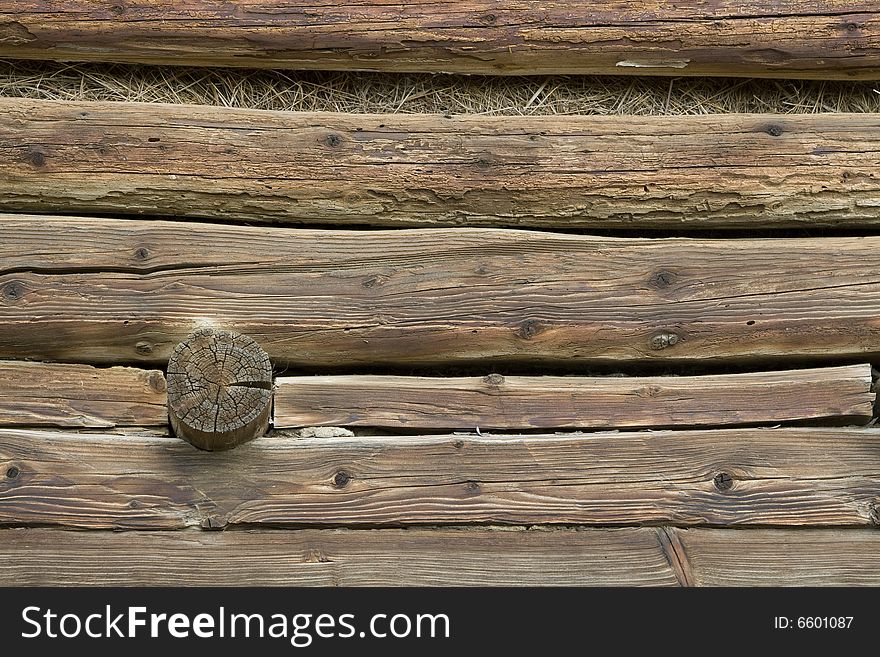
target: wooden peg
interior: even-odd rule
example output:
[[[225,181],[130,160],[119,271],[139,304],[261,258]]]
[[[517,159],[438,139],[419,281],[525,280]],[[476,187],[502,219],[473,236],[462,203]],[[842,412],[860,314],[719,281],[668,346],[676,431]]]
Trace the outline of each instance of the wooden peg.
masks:
[[[272,370],[269,358],[265,352],[252,338],[234,332],[207,328],[196,331],[175,348],[169,360],[167,378],[168,408],[171,425],[176,435],[200,449],[212,451],[226,450],[263,435],[268,428],[272,403]]]

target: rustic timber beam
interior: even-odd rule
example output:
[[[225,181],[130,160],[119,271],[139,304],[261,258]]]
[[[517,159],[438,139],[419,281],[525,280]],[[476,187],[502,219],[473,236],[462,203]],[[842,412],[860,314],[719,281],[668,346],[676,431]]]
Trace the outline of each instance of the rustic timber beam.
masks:
[[[565,586],[880,586],[880,533],[873,529],[681,529],[670,527],[601,529],[567,528],[454,528],[389,529],[362,531],[348,529],[248,530],[229,532],[196,531],[77,532],[48,528],[0,529],[0,586]],[[204,567],[204,554],[210,554],[223,564],[224,576],[220,581],[213,570]]]
[[[63,102],[0,98],[0,210],[46,212],[181,216],[234,221],[392,226],[455,226],[462,225],[626,229],[683,229],[817,227],[864,227],[880,225],[880,114],[775,115],[513,117],[296,113],[153,104]]]
[[[248,0],[231,4],[200,0],[1,0],[0,5],[0,56],[18,58],[280,68],[492,74],[629,74],[755,76],[790,78],[844,79],[876,78],[880,73],[880,12],[871,0],[775,0],[700,0],[684,3],[645,3],[640,0],[597,0],[588,3],[481,0],[421,0],[393,5],[363,0],[319,0],[311,2]]]
[[[658,529],[623,528],[610,530],[462,528],[418,528],[359,531],[347,529],[211,532],[196,531],[82,532],[30,528],[0,530],[0,586],[69,585],[136,586],[140,585],[303,586],[597,586],[629,585],[674,586],[679,583],[658,537]],[[214,569],[204,567],[203,554],[214,555],[223,566],[224,577],[218,580]],[[868,580],[872,576],[858,568],[855,572]]]
[[[276,365],[335,367],[472,363],[558,363],[745,362],[794,359],[867,361],[880,355],[880,237],[745,239],[628,239],[493,229],[440,229],[373,231],[338,231],[217,225],[197,223],[0,215],[0,357],[114,364],[137,362],[164,365],[176,345],[197,328],[212,326],[247,334],[258,342]]]
[[[874,527],[866,530],[834,530],[818,529],[737,531],[690,529],[674,530],[680,540],[696,585],[703,586],[880,586],[880,549],[880,532]]]
[[[123,426],[141,427],[167,425],[166,394],[165,378],[162,371],[123,367],[97,368],[85,365],[0,360],[0,425],[104,428]]]
[[[274,427],[278,428],[308,426],[372,426],[414,429],[457,429],[478,427],[495,429],[698,426],[718,426],[806,419],[827,419],[864,424],[872,419],[874,398],[870,364],[844,367],[704,376],[656,377],[529,377],[490,375],[485,377],[453,378],[398,376],[319,376],[279,377],[276,382]]]
[[[309,438],[276,436],[259,439],[232,451],[207,453],[172,438],[61,433],[19,429],[0,429],[0,483],[0,525],[51,525],[89,529],[178,529],[188,527],[219,528],[234,525],[333,525],[387,526],[415,524],[499,523],[506,524],[674,524],[678,525],[871,526],[878,523],[880,429],[802,428],[632,432],[538,435],[462,435]]]
[[[400,429],[524,429],[576,427],[608,427],[723,426],[805,420],[860,424],[870,421],[875,395],[871,390],[871,365],[702,376],[624,377],[532,377],[491,375],[484,377],[324,376],[280,377],[275,381],[274,428],[317,426],[386,427]],[[165,378],[161,371],[124,367],[96,368],[89,365],[0,360],[0,426],[109,428],[114,427],[165,427],[170,422],[166,406],[186,406],[182,400],[167,404]],[[230,402],[235,394],[238,423],[228,421],[212,407],[218,391],[197,371],[198,386],[187,377],[169,376],[172,388],[179,383],[184,393],[215,393],[204,397],[202,407],[190,401],[189,406],[207,412],[213,444],[216,424],[220,428],[248,424],[250,415],[241,410],[252,403],[242,394],[270,398],[271,377],[235,376],[243,383],[225,387],[220,396]],[[264,433],[265,427],[256,430],[253,438]],[[184,436],[178,419],[177,436]],[[171,372],[177,367],[172,356]]]

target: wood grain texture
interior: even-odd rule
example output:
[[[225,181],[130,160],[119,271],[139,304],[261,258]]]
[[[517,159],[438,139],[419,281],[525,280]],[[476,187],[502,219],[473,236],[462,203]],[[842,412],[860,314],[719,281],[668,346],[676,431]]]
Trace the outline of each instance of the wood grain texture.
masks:
[[[161,371],[122,367],[96,368],[87,365],[69,364],[52,364],[0,360],[0,425],[110,428],[120,426],[162,426],[168,423],[166,406],[165,379]]]
[[[298,530],[288,531],[70,532],[48,529],[0,529],[0,586],[147,586],[151,585],[202,586],[672,586],[678,583],[654,529],[573,530],[569,529],[410,529],[402,530]],[[205,568],[204,553],[224,564],[221,578],[213,568]]]
[[[843,367],[705,376],[659,377],[528,377],[492,375],[468,378],[439,378],[400,376],[309,376],[276,378],[274,426],[280,428],[310,426],[370,426],[417,429],[453,429],[472,428],[517,429],[569,427],[599,428],[610,427],[718,426],[806,419],[830,419],[861,424],[872,420],[874,397],[870,364]]]
[[[755,429],[540,435],[459,435],[311,438],[263,437],[229,452],[204,453],[177,439],[0,429],[0,506],[0,524],[38,524],[94,529],[126,528],[171,529],[198,526],[214,528],[246,524],[283,525],[354,525],[457,524],[462,523],[545,524],[808,525],[867,526],[877,524],[880,482],[877,465],[880,429]]]
[[[880,242],[879,237],[727,240],[607,238],[494,229],[427,229],[415,231],[335,231],[210,225],[193,223],[0,215],[0,357],[102,363],[135,362],[165,364],[173,347],[200,326],[214,326],[252,336],[277,365],[331,366],[521,362],[545,363],[702,362],[846,358],[864,360],[880,356]]]
[[[747,530],[650,528],[591,529],[577,528],[458,528],[363,529],[206,531],[77,532],[46,528],[15,528],[0,530],[0,586],[676,586],[880,586],[880,533],[873,529],[751,529]],[[223,578],[204,566],[203,554],[211,553],[223,566]],[[677,541],[677,553],[668,548],[670,535]],[[681,580],[682,568],[693,580]]]
[[[512,117],[298,113],[155,104],[63,102],[5,98],[0,99],[0,210],[178,216],[240,221],[399,226],[501,225],[505,226],[632,229],[757,228],[804,226],[858,227],[880,225],[880,114],[769,115]]]
[[[512,429],[578,427],[644,427],[729,425],[811,419],[866,424],[871,418],[875,395],[871,390],[871,367],[867,365],[693,377],[508,377],[440,378],[384,376],[322,376],[280,377],[275,381],[274,426],[280,428],[311,426],[355,426],[421,429]],[[168,423],[164,377],[160,371],[121,367],[97,368],[86,365],[0,361],[0,425],[104,428],[164,426]]]
[[[774,0],[698,0],[682,3],[600,0],[589,3],[481,0],[425,0],[393,5],[362,0],[300,2],[252,0],[231,4],[199,0],[131,0],[3,0],[0,4],[0,56],[22,58],[310,69],[452,72],[490,74],[577,74],[582,73],[751,76],[849,79],[877,77],[880,72],[880,13],[870,0]]]
[[[697,586],[880,586],[880,533],[875,530],[800,529],[795,531],[750,531],[676,529],[675,532],[679,537]]]

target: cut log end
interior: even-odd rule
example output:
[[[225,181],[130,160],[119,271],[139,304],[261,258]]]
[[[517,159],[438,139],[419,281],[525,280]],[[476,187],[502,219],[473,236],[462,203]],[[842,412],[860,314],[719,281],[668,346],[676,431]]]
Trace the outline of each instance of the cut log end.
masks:
[[[211,451],[226,450],[265,434],[269,424],[272,401],[272,370],[268,355],[253,339],[234,332],[202,328],[191,335],[174,349],[168,364],[167,386],[169,418],[174,434],[200,449]]]

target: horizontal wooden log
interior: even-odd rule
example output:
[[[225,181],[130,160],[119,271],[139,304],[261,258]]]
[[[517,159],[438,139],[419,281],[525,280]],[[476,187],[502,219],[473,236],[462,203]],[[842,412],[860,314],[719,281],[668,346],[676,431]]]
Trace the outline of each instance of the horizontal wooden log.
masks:
[[[866,423],[872,419],[874,398],[870,364],[843,367],[705,376],[661,377],[528,377],[492,375],[480,378],[440,378],[397,376],[309,376],[276,378],[274,427],[331,426],[372,426],[394,428],[429,429],[493,428],[508,429],[571,427],[597,428],[612,427],[717,426],[835,418],[841,422]]]
[[[503,377],[496,374],[481,378],[444,378],[381,376],[321,376],[281,377],[276,380],[274,427],[281,428],[312,426],[361,426],[417,429],[611,427],[716,426],[812,419],[865,424],[872,418],[874,398],[870,364],[829,368],[689,377]],[[0,361],[0,425],[74,427],[167,426],[168,418],[164,376],[161,371],[122,367],[96,368],[87,365]]]
[[[102,363],[133,362],[165,364],[174,346],[202,325],[237,331],[256,339],[277,365],[332,366],[516,362],[599,363],[848,358],[866,360],[880,355],[880,237],[716,240],[607,238],[493,229],[427,229],[416,231],[333,231],[212,225],[193,223],[0,215],[0,357]]]
[[[171,529],[198,526],[214,528],[245,524],[288,525],[374,525],[488,523],[519,524],[834,525],[866,526],[878,523],[880,429],[807,429],[755,429],[539,435],[465,435],[309,438],[263,437],[230,452],[204,453],[177,439],[0,429],[0,502],[0,524],[23,525],[34,524],[99,529],[122,528]]]
[[[880,532],[874,530],[835,530],[807,529],[770,531],[676,530],[695,585],[702,586],[880,586]]]
[[[67,364],[52,364],[0,360],[0,425],[110,428],[118,426],[145,426],[168,425],[168,415],[166,407],[165,379],[161,371],[122,367],[96,368],[87,365]]]
[[[218,532],[185,531],[77,532],[46,528],[0,529],[0,586],[664,586],[880,586],[880,533],[872,529],[764,529],[736,530],[655,528],[586,529],[456,528],[357,530],[346,529],[254,530]],[[204,568],[204,553],[211,553],[224,566],[222,579],[213,570]]]
[[[469,225],[626,229],[761,228],[804,226],[858,227],[880,225],[880,114],[763,115],[513,117],[296,113],[153,104],[64,102],[4,98],[0,100],[0,210],[179,216],[245,221],[394,226]]]
[[[880,12],[871,0],[779,0],[769,3],[758,0],[730,0],[669,3],[604,0],[588,3],[480,0],[424,0],[394,5],[362,0],[301,2],[256,0],[226,4],[205,0],[130,2],[115,0],[3,0],[0,4],[0,57],[276,68],[500,74],[578,74],[582,73],[752,76],[848,79],[880,76]]]
[[[431,529],[414,528],[403,530],[298,530],[290,531],[68,532],[55,529],[0,529],[0,586],[135,586],[139,585],[244,586],[542,586],[676,585],[678,581],[657,535],[660,530],[623,528],[611,530]],[[214,569],[204,568],[204,554],[210,554],[223,564],[222,578]]]

